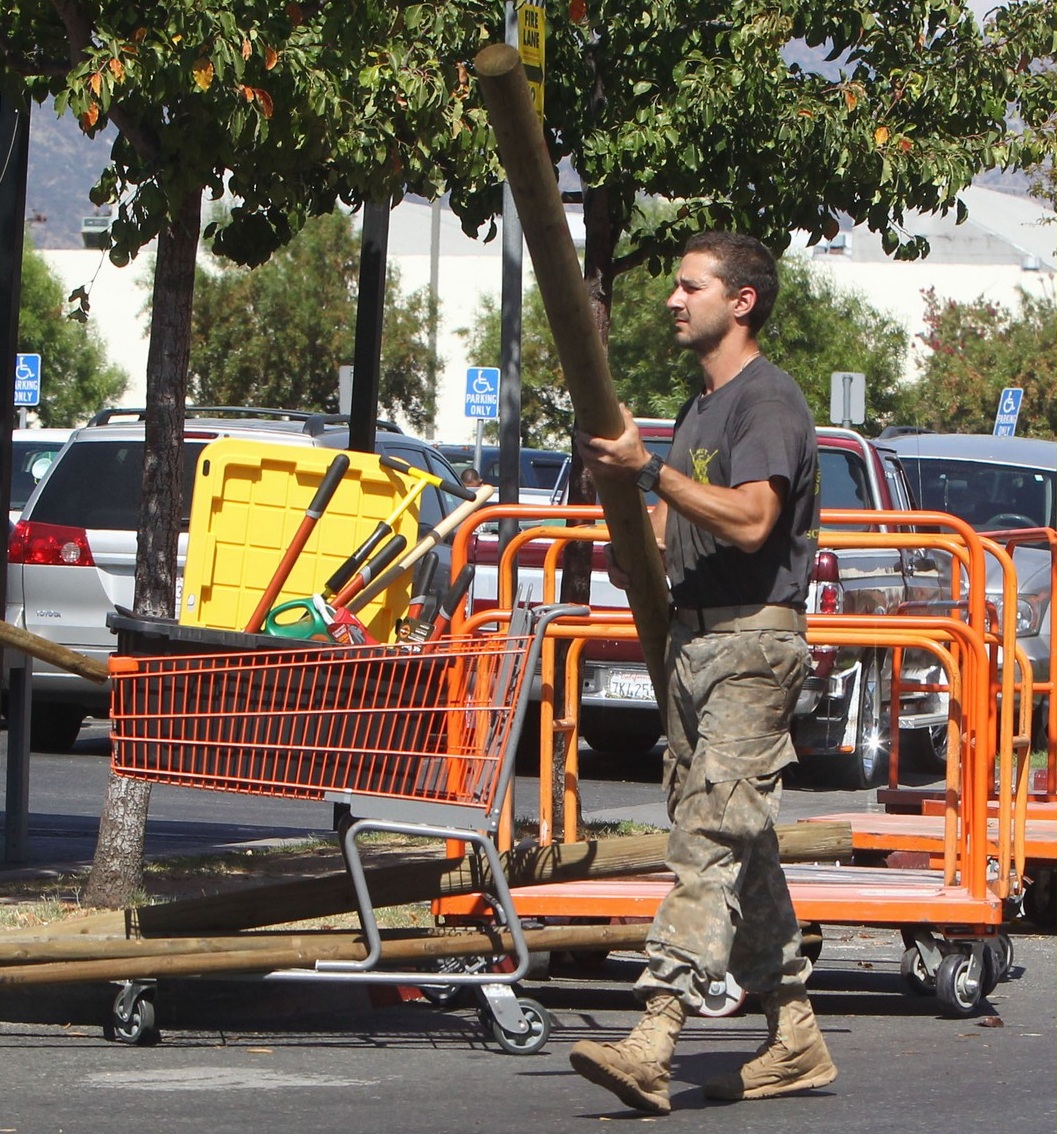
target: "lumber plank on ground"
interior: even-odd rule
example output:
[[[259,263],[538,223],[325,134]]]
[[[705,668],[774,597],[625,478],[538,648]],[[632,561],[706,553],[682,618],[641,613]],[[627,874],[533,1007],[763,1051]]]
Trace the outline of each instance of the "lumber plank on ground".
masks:
[[[368,953],[359,935],[329,932],[316,935],[277,935],[273,943],[254,942],[254,948],[201,949],[198,939],[184,939],[184,952],[151,951],[145,955],[118,955],[19,965],[0,965],[0,987],[58,984],[270,972],[296,968],[311,968],[319,961],[361,962]],[[382,941],[380,964],[418,965],[440,958],[496,956],[515,952],[510,932],[499,930],[421,935]],[[528,951],[639,949],[645,944],[648,924],[617,925],[599,924],[574,926],[562,925],[523,931]],[[113,947],[130,945],[134,943],[111,941]]]
[[[47,927],[49,936],[62,934],[143,937],[221,934],[347,913],[356,909],[354,890],[347,872],[338,872],[317,878],[292,880],[207,896],[119,911],[108,911]],[[666,832],[618,838],[517,848],[500,856],[510,887],[649,874],[665,870]],[[372,904],[378,908],[480,892],[490,887],[488,865],[472,856],[428,859],[365,867]],[[851,825],[844,821],[777,825],[780,854],[784,862],[832,861],[852,856]]]

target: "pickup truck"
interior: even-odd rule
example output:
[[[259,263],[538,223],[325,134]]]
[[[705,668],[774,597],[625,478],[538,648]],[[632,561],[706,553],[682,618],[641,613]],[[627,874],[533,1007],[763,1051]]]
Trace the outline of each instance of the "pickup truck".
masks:
[[[890,657],[885,649],[821,646],[813,647],[813,670],[805,684],[795,713],[793,735],[799,758],[805,769],[826,783],[856,788],[871,787],[885,780],[890,729]],[[601,751],[646,752],[655,747],[662,733],[653,691],[637,641],[611,640],[589,644],[583,655],[579,731],[590,746]],[[903,603],[928,601],[939,597],[941,581],[934,558],[924,549],[819,550],[808,608],[814,612],[880,615],[895,614]],[[896,452],[882,441],[868,440],[850,429],[818,428],[822,509],[913,509],[914,499]],[[498,537],[482,530],[471,553],[478,567],[472,601],[477,609],[495,601]],[[899,707],[899,728],[933,728],[947,720],[941,693],[910,693]],[[626,608],[626,596],[609,583],[598,548],[591,583],[591,604],[594,609]],[[519,556],[518,585],[540,596],[539,572],[545,550],[543,542],[527,546]],[[665,455],[673,433],[671,421],[645,420],[638,424],[649,449]],[[940,674],[928,658],[906,655],[903,665],[903,682],[935,683]]]

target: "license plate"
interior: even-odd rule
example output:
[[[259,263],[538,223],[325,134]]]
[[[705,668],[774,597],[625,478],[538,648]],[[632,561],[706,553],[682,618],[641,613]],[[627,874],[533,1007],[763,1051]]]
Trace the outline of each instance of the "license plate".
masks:
[[[643,672],[631,671],[633,672],[612,672],[608,675],[607,686],[607,693],[611,698],[645,701],[651,701],[655,699],[654,689],[647,673]]]

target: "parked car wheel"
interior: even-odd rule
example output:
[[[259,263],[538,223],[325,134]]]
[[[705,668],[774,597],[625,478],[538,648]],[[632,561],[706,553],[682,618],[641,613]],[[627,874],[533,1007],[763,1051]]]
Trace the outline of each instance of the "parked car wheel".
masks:
[[[900,730],[900,746],[907,759],[922,771],[941,774],[946,771],[948,746],[948,725],[945,723],[924,728]]]
[[[854,751],[848,759],[845,777],[846,785],[854,790],[870,788],[884,782],[888,767],[888,710],[883,698],[882,675],[882,651],[871,650],[863,656],[858,684],[858,721]]]
[[[643,755],[651,751],[657,744],[661,735],[660,729],[645,725],[634,725],[622,723],[618,712],[614,721],[584,720],[581,727],[581,735],[590,747],[596,751]]]
[[[79,706],[51,703],[40,705],[32,715],[30,729],[30,747],[35,751],[57,753],[68,753],[76,742],[84,719],[83,711]]]

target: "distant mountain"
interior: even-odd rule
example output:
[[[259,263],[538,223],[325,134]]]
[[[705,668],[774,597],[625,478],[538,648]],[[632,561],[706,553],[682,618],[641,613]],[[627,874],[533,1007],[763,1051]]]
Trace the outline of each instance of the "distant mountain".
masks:
[[[72,114],[57,118],[50,104],[33,107],[30,123],[29,163],[26,200],[27,219],[33,244],[38,249],[82,248],[81,225],[83,218],[98,213],[88,194],[107,164],[116,129],[110,127],[94,139],[86,138]],[[1022,196],[1027,194],[1027,177],[993,170],[977,179],[977,185]]]
[[[98,212],[89,199],[90,190],[107,164],[116,130],[111,127],[93,139],[86,138],[72,114],[57,118],[50,104],[32,107],[30,119],[30,137],[26,199],[27,222],[34,246],[39,249],[82,248],[81,220]]]

